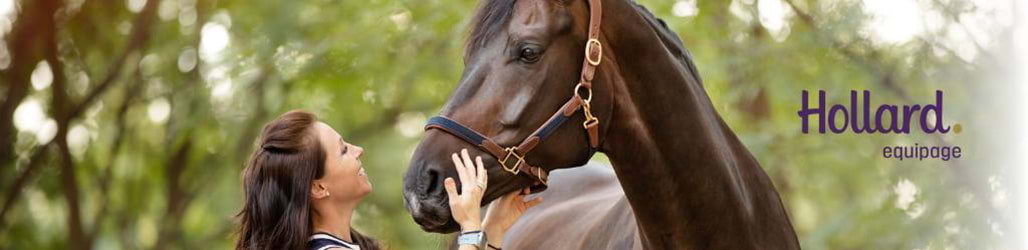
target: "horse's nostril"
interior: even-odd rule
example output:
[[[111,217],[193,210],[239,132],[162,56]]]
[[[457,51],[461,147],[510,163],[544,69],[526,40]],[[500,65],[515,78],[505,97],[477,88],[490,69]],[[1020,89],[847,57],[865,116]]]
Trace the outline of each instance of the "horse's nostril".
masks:
[[[441,190],[442,182],[442,175],[438,171],[430,168],[427,172],[427,184],[425,194],[431,195]]]

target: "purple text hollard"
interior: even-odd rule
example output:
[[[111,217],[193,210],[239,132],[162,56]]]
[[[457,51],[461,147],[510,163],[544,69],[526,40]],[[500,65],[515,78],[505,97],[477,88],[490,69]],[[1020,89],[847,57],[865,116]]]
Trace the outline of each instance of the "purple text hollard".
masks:
[[[850,129],[855,133],[886,133],[910,134],[912,120],[917,119],[917,126],[925,133],[946,133],[950,132],[950,126],[943,125],[943,91],[935,91],[935,102],[923,105],[899,105],[881,104],[872,112],[871,107],[871,93],[867,90],[862,91],[862,98],[858,98],[858,91],[850,91],[850,102],[848,107],[841,104],[826,105],[826,93],[822,90],[818,91],[818,101],[812,105],[809,100],[808,91],[804,90],[802,94],[802,108],[797,112],[802,120],[801,128],[803,133],[808,133],[810,116],[817,116],[816,124],[818,133],[824,134],[828,131],[838,134]],[[928,116],[933,113],[934,117]],[[933,122],[928,121],[933,118]]]

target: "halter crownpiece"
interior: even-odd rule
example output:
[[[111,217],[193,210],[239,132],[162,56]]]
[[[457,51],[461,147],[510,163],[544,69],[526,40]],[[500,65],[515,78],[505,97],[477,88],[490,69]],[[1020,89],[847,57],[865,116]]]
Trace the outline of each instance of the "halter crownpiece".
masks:
[[[590,14],[587,40],[580,81],[574,88],[574,95],[541,126],[516,146],[502,147],[493,140],[470,128],[456,121],[446,117],[438,116],[430,118],[424,129],[439,129],[480,148],[494,156],[504,170],[514,175],[524,174],[538,181],[544,188],[547,184],[548,170],[532,165],[526,161],[526,155],[543,141],[581,108],[584,118],[583,127],[587,133],[590,156],[599,146],[598,129],[600,120],[592,114],[590,105],[592,98],[592,82],[596,69],[602,61],[603,57],[602,43],[599,41],[600,23],[602,17],[601,0],[589,0]]]

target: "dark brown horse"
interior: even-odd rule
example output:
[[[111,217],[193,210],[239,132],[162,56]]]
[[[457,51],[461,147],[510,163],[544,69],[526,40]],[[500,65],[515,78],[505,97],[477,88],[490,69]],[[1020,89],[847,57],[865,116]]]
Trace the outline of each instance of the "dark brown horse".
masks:
[[[545,171],[582,165],[591,157],[590,137],[582,128],[585,112],[576,112],[564,126],[550,127],[554,112],[569,105],[568,97],[576,96],[575,84],[586,79],[582,59],[595,60],[596,51],[586,52],[587,42],[593,35],[589,27],[599,28],[598,44],[602,51],[602,63],[597,62],[591,85],[591,114],[599,119],[597,149],[609,157],[635,217],[644,249],[799,249],[799,244],[786,211],[769,177],[717,113],[705,91],[691,57],[676,35],[645,9],[628,0],[602,0],[602,19],[595,19],[600,1],[510,0],[486,0],[476,15],[465,53],[465,69],[460,84],[439,114],[501,145],[524,145],[541,130],[546,130],[547,141],[528,143],[535,151],[523,155],[525,164],[540,167]],[[424,230],[434,232],[455,232],[459,227],[451,218],[442,182],[443,178],[457,176],[448,155],[462,148],[474,149],[492,163],[488,167],[490,183],[483,202],[488,202],[504,194],[545,180],[545,173],[503,170],[523,162],[499,164],[495,146],[472,145],[449,129],[430,129],[416,150],[404,180],[405,202],[414,219]],[[541,227],[534,230],[554,230]]]

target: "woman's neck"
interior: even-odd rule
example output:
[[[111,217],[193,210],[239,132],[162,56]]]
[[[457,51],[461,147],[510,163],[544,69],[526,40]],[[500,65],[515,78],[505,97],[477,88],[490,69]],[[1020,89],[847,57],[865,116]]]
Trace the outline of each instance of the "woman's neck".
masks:
[[[355,206],[351,205],[338,205],[327,203],[321,204],[314,204],[313,222],[314,232],[325,232],[340,238],[348,242],[353,242],[351,235],[351,229],[350,225],[353,212]]]

